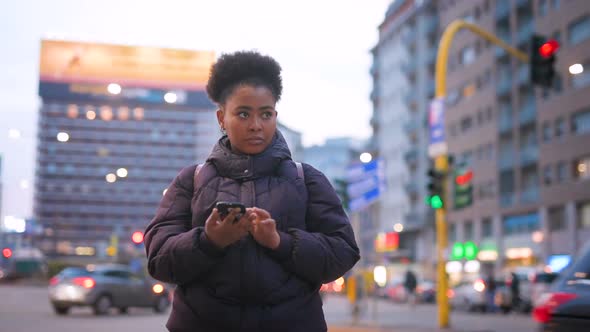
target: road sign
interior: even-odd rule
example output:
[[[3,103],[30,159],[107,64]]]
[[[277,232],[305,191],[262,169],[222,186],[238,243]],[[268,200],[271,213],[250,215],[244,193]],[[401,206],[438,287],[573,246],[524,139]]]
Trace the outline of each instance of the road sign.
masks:
[[[352,212],[358,211],[366,207],[377,200],[384,191],[385,189],[385,165],[383,160],[378,158],[368,163],[358,164],[350,166],[347,171],[347,193],[350,200],[349,207]]]
[[[429,112],[429,144],[428,153],[431,158],[446,154],[448,149],[445,139],[444,125],[445,127],[444,116],[445,109],[444,104],[444,98],[437,98],[431,101]]]

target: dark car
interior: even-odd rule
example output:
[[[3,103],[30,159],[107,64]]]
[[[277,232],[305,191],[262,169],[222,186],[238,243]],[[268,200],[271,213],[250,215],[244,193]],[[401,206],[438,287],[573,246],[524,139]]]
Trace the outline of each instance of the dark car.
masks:
[[[66,315],[73,306],[91,306],[96,315],[103,315],[108,313],[111,308],[116,308],[122,313],[126,313],[129,307],[150,307],[159,313],[164,312],[170,305],[170,293],[166,285],[149,278],[139,276],[135,274],[125,265],[107,264],[103,265],[92,265],[85,268],[77,267],[67,267],[50,280],[49,291],[49,299],[57,315]]]
[[[547,332],[552,331],[585,332],[590,331],[590,243],[588,243],[581,252],[570,267],[565,269],[555,281],[547,293],[543,294],[539,299],[536,306],[533,311],[533,316],[535,320],[541,323],[539,331]]]

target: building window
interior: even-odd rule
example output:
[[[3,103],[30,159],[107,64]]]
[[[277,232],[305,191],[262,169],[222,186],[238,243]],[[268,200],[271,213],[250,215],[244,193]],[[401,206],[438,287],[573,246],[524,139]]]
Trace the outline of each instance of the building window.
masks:
[[[574,163],[576,178],[580,180],[590,179],[590,156],[588,156],[575,161]]]
[[[493,143],[490,143],[487,147],[487,157],[490,161],[491,160],[494,158],[494,148]]]
[[[550,165],[548,165],[543,168],[543,181],[545,185],[549,185],[552,183],[553,173],[552,166]]]
[[[575,45],[589,38],[590,38],[590,16],[587,15],[571,23],[568,28],[568,32],[569,42],[571,45]]]
[[[492,121],[493,119],[493,112],[492,107],[488,107],[486,110],[486,117],[487,121]]]
[[[548,0],[539,0],[538,7],[539,16],[543,16],[547,15],[548,9]]]
[[[471,129],[472,125],[472,118],[469,116],[465,117],[461,120],[461,132],[463,133]]]
[[[545,142],[549,142],[551,138],[552,130],[550,123],[546,122],[542,124],[542,141]]]
[[[482,238],[488,238],[493,237],[493,228],[492,219],[490,218],[484,218],[482,221]]]
[[[539,229],[540,225],[539,218],[537,213],[531,213],[531,214],[511,216],[504,218],[503,223],[503,234],[507,235],[531,233],[531,232]]]
[[[558,137],[562,137],[565,133],[565,122],[563,118],[559,118],[555,120],[555,132],[554,134],[556,138]]]
[[[477,160],[482,160],[484,159],[485,151],[485,147],[486,146],[482,145],[478,147],[477,152]]]
[[[562,207],[556,207],[554,208],[550,208],[548,211],[548,220],[549,228],[551,231],[555,231],[563,229],[565,229],[566,224],[565,221],[565,209]]]
[[[557,10],[559,9],[560,5],[560,0],[551,0],[551,5],[552,9]]]
[[[558,42],[558,44],[562,45],[561,44],[561,35],[560,31],[556,30],[552,35],[552,38]]]
[[[578,224],[579,228],[590,228],[590,202],[585,202],[578,205]]]
[[[588,61],[583,64],[582,65],[585,70],[581,73],[574,75],[571,76],[571,80],[573,88],[583,88],[589,85],[590,85],[590,61],[589,63]]]
[[[477,122],[478,126],[482,126],[484,122],[484,116],[483,111],[478,111],[477,114]]]
[[[462,65],[468,65],[474,62],[474,61],[476,57],[476,53],[474,48],[470,46],[464,48],[461,52],[461,56],[460,60]]]
[[[577,113],[572,116],[572,130],[575,134],[580,135],[590,133],[590,109],[580,112]]]
[[[472,221],[466,221],[464,224],[464,240],[467,241],[474,241],[474,226]]]
[[[452,222],[449,222],[449,226],[448,231],[449,242],[454,242],[457,240],[456,229],[456,224]]]
[[[567,178],[567,168],[566,163],[562,161],[557,164],[557,182],[562,182],[566,180]]]

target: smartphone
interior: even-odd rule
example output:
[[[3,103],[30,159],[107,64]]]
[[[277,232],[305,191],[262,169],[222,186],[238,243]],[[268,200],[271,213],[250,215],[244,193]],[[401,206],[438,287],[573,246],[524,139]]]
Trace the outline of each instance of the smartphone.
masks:
[[[240,210],[235,219],[233,222],[234,223],[238,222],[241,217],[246,213],[246,208],[242,203],[236,202],[232,202],[220,201],[222,202],[217,202],[215,207],[216,207],[222,220],[229,214],[230,209],[237,208]]]

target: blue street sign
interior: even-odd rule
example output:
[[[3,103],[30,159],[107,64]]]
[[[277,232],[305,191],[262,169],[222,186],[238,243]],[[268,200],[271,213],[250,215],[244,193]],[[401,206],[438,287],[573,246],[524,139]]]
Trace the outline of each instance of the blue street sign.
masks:
[[[350,199],[349,209],[353,212],[360,210],[375,202],[385,190],[385,168],[384,161],[379,158],[371,162],[364,164],[356,164],[349,167],[347,171],[347,180],[348,184],[347,189],[347,193]]]
[[[444,104],[444,98],[436,98],[431,102],[429,112],[429,145],[428,152],[429,156],[433,158],[443,154],[446,154],[448,149],[445,139],[445,134],[444,130],[445,122],[444,111],[445,113]]]

